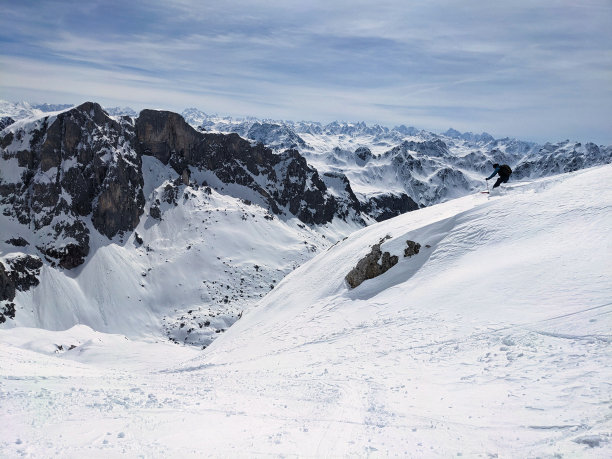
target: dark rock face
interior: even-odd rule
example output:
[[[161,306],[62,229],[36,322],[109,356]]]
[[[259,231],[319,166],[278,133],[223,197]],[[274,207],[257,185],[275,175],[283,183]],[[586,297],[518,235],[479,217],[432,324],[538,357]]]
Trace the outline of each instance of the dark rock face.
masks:
[[[335,172],[326,172],[321,177],[326,187],[330,190],[332,190],[336,200],[339,204],[339,209],[336,211],[338,216],[346,221],[349,216],[349,209],[362,213],[363,209],[361,204],[351,187],[349,179],[343,173]],[[360,217],[355,217],[352,218],[365,226],[365,221]]]
[[[60,247],[52,246],[36,246],[45,256],[46,260],[50,262],[52,266],[57,265],[65,269],[71,269],[83,264],[89,252],[89,238],[87,234],[87,237],[83,236],[77,243],[66,244]],[[82,224],[80,221],[76,224]]]
[[[5,306],[0,306],[0,324],[4,323],[8,319],[14,319],[16,311],[15,310],[15,304],[11,302],[7,302]]]
[[[39,285],[38,277],[43,264],[42,260],[37,257],[29,255],[23,255],[5,260],[10,270],[8,276],[16,289],[20,291],[26,291],[33,287]]]
[[[0,181],[0,204],[4,204],[4,213],[13,216],[23,224],[29,224],[36,232],[49,227],[53,233],[38,248],[52,262],[69,269],[81,264],[89,252],[89,230],[84,219],[92,215],[91,221],[98,231],[110,238],[121,232],[133,229],[143,211],[144,203],[141,158],[130,148],[134,132],[129,120],[113,121],[98,104],[88,102],[54,117],[41,118],[27,133],[23,128],[5,134],[0,143],[3,147],[3,159],[16,161],[23,170],[20,177],[11,177]]]
[[[14,123],[15,121],[14,119],[8,116],[4,116],[6,117],[0,117],[0,131],[4,129],[6,127]]]
[[[367,203],[362,203],[362,208],[364,212],[373,217],[379,222],[392,218],[407,212],[419,209],[419,205],[405,193],[398,194],[385,194],[372,197]]]
[[[159,206],[160,203],[158,199],[155,204],[151,205],[149,213],[151,217],[155,219],[160,220],[162,219],[161,210]]]
[[[6,319],[15,319],[15,305],[13,301],[16,295],[16,291],[26,291],[33,287],[39,285],[38,277],[43,264],[40,258],[28,255],[23,255],[5,260],[7,267],[0,263],[0,324],[6,322]]]
[[[407,246],[404,251],[404,257],[410,257],[419,253],[421,246],[421,244],[415,242],[410,240],[406,240]]]
[[[345,279],[351,288],[355,288],[366,280],[374,278],[386,272],[397,263],[399,259],[397,255],[392,255],[388,252],[382,252],[380,248],[382,244],[388,237],[382,239],[379,243],[372,246],[372,250],[363,258],[356,265],[347,275]]]
[[[286,211],[296,216],[306,224],[323,224],[332,220],[335,215],[348,215],[348,209],[328,192],[317,171],[309,166],[304,158],[295,150],[287,150],[280,154],[275,154],[269,149],[260,144],[254,146],[236,134],[227,135],[204,133],[197,131],[187,124],[180,115],[166,111],[143,110],[136,122],[136,150],[142,154],[154,156],[163,163],[171,165],[177,173],[182,175],[187,168],[211,170],[224,183],[241,185],[254,190],[275,214],[282,214]]]
[[[365,165],[373,156],[370,149],[366,147],[360,147],[355,150],[355,153],[356,163],[361,166]]]
[[[178,205],[177,201],[179,189],[175,184],[167,184],[164,188],[162,196],[162,200],[169,204]]]
[[[29,245],[28,241],[21,237],[17,238],[12,238],[8,240],[4,241],[7,243],[17,247],[24,247],[28,245]]]
[[[92,221],[98,231],[110,238],[121,232],[130,231],[136,227],[143,210],[145,201],[142,190],[143,182],[141,167],[141,158],[136,155],[128,160],[120,156],[109,168],[101,187],[101,191],[98,197],[97,205],[94,207]]]
[[[158,159],[164,164],[170,164],[180,175],[188,162],[196,157],[202,142],[201,135],[184,121],[179,114],[167,111],[143,110],[137,119],[135,127],[136,139],[136,150],[141,154],[153,156]]]
[[[12,301],[15,296],[16,290],[14,282],[13,282],[2,263],[0,263],[0,302],[7,301]]]

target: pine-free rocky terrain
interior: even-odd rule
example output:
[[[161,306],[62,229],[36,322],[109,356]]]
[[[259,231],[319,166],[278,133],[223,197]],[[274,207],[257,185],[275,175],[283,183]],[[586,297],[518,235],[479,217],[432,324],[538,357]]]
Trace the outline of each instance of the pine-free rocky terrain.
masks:
[[[0,134],[0,295],[0,423],[0,447],[7,456],[104,456],[367,455],[501,457],[608,457],[612,456],[611,313],[612,194],[605,185],[612,179],[611,148],[568,141],[543,145],[453,131],[438,135],[411,128],[225,119],[188,111],[182,115],[148,109],[135,116],[88,103],[75,107],[18,108]],[[515,172],[509,185],[489,196],[479,193],[494,161],[509,163]],[[352,287],[345,277],[369,256],[386,268],[362,267],[373,274]]]

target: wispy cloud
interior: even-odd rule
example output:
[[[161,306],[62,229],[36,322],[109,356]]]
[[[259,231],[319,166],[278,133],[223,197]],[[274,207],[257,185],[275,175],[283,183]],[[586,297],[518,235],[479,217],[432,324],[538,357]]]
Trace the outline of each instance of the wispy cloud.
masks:
[[[612,30],[612,9],[608,0],[530,2],[525,0],[493,2],[437,0],[425,2],[336,0],[307,2],[243,0],[224,2],[176,0],[119,2],[114,0],[84,2],[52,0],[14,4],[0,20],[0,88],[3,97],[68,102],[98,98],[106,104],[132,104],[138,108],[153,105],[179,110],[188,105],[228,114],[299,119],[357,119],[388,124],[409,124],[431,129],[460,128],[541,140],[570,137],[612,143]]]

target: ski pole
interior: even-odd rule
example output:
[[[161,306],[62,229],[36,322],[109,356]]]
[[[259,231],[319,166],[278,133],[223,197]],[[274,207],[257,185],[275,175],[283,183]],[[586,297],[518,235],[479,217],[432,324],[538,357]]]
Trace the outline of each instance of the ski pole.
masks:
[[[490,193],[489,187],[488,184],[488,180],[486,180],[487,190],[488,193]]]

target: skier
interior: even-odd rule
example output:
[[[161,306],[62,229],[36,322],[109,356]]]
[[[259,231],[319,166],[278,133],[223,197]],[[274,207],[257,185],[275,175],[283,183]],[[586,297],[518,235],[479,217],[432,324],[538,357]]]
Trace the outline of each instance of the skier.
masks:
[[[499,173],[499,177],[493,187],[494,188],[498,187],[502,183],[507,183],[512,172],[511,168],[507,164],[500,165],[497,163],[493,164],[494,172],[488,177],[484,180],[489,180]]]

